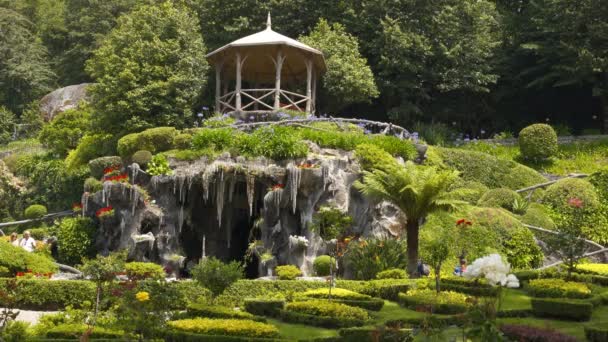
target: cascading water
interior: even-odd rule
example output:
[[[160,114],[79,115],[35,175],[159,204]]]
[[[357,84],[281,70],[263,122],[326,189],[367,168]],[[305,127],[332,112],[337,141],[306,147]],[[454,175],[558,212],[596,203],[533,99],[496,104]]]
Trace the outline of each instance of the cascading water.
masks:
[[[247,198],[249,210],[249,216],[251,217],[253,213],[253,204],[255,193],[255,175],[248,173],[246,176],[246,186]]]
[[[111,197],[112,182],[108,181],[107,181],[103,183],[102,190],[102,202],[107,206],[109,205],[110,195]]]
[[[222,225],[222,214],[224,206],[225,184],[226,184],[223,170],[219,170],[219,176],[216,176],[216,207],[218,226],[220,229]]]
[[[291,162],[287,167],[288,173],[290,192],[290,197],[292,206],[292,210],[295,215],[296,210],[297,200],[298,189],[300,184],[301,178],[301,169]]]

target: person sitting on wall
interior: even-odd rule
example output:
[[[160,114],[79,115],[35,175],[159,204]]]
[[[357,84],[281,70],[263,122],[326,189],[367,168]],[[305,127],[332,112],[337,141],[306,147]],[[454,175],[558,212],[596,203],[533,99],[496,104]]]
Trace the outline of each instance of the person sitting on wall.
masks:
[[[16,232],[12,232],[10,236],[10,243],[14,246],[19,246],[19,242],[18,235]]]
[[[29,252],[33,252],[34,251],[36,247],[36,243],[34,239],[30,236],[30,232],[26,230],[23,234],[23,236],[19,242],[19,246]]]

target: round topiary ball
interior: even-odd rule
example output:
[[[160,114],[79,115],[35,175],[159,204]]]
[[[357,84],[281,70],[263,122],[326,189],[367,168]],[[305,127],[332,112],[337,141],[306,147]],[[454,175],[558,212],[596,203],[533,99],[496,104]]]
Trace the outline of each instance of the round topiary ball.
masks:
[[[585,209],[591,211],[596,210],[600,205],[599,197],[593,185],[589,182],[585,180],[576,178],[564,178],[559,180],[555,183],[548,187],[543,198],[543,203],[562,213],[570,211],[570,206],[568,205],[568,201],[573,198],[577,198],[581,200]]]
[[[552,230],[556,229],[556,224],[549,215],[548,210],[542,204],[536,203],[531,203],[525,214],[521,217],[521,221],[526,224],[547,229]]]
[[[316,257],[313,262],[313,269],[316,275],[319,276],[326,276],[330,275],[330,264],[333,259],[328,255],[322,255],[317,257]]]
[[[521,196],[513,190],[505,188],[499,188],[497,189],[492,189],[486,192],[479,200],[478,205],[485,207],[501,207],[508,210],[513,211],[513,206],[515,201],[521,201]]]
[[[555,156],[558,150],[557,135],[554,129],[550,126],[546,124],[533,124],[521,130],[519,134],[519,145],[522,156],[526,159],[531,160],[543,160]]]
[[[151,161],[152,157],[153,156],[151,152],[146,150],[140,150],[133,154],[132,158],[131,158],[133,163],[136,163],[142,167],[144,167]]]
[[[192,147],[192,134],[182,133],[174,137],[174,142],[173,140],[174,148],[182,150],[189,149]]]
[[[47,214],[47,209],[44,205],[34,204],[25,209],[24,213],[24,217],[27,219],[37,219],[41,218]]]

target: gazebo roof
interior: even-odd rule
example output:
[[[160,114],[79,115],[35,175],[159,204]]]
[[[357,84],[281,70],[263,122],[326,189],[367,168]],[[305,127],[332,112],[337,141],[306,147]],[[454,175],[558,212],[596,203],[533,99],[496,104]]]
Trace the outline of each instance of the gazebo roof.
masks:
[[[251,76],[260,80],[273,79],[274,67],[271,57],[276,57],[279,48],[286,57],[284,71],[293,75],[287,75],[297,78],[305,72],[305,59],[311,58],[317,71],[324,72],[326,69],[325,61],[322,52],[298,41],[271,30],[270,15],[269,15],[266,29],[251,35],[241,38],[221,47],[206,55],[207,59],[214,64],[224,63],[224,66],[234,64],[234,56],[237,51],[241,52],[242,57],[248,56],[244,67],[244,76]]]

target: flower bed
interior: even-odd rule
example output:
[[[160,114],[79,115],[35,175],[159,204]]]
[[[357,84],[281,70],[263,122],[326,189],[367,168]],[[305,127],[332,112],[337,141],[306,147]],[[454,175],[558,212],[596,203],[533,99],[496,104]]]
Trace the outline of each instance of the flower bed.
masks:
[[[363,325],[369,318],[368,312],[360,308],[354,307],[339,303],[320,300],[312,300],[308,301],[296,302],[288,303],[281,312],[281,319],[287,322],[306,324],[331,328],[359,326]]]
[[[353,327],[351,328],[344,328],[339,330],[340,337],[346,341],[413,341],[412,329],[380,329],[372,327]]]
[[[167,323],[168,327],[175,330],[199,334],[212,335],[249,337],[258,338],[273,338],[279,336],[279,331],[275,326],[268,324],[249,320],[237,319],[219,319],[197,318],[187,319],[171,321]]]
[[[591,291],[587,285],[583,283],[573,282],[568,282],[562,279],[535,279],[530,281],[525,287],[529,294],[535,297],[569,298],[587,298],[591,297]]]
[[[545,298],[532,298],[531,302],[534,315],[540,317],[552,317],[561,319],[572,320],[585,321],[589,320],[592,314],[593,305],[587,301],[571,299],[567,300],[563,299]]]
[[[416,290],[411,290],[406,293],[399,293],[399,303],[402,305],[412,309],[417,309],[426,308],[434,313],[447,314],[453,314],[465,312],[470,304],[467,301],[467,296],[461,293],[450,291],[443,291],[438,294],[435,290],[427,289],[414,289]]]
[[[575,342],[578,340],[571,336],[563,334],[553,330],[523,325],[515,325],[505,324],[500,327],[500,329],[506,337],[513,341],[528,342],[544,341],[559,342]]]

